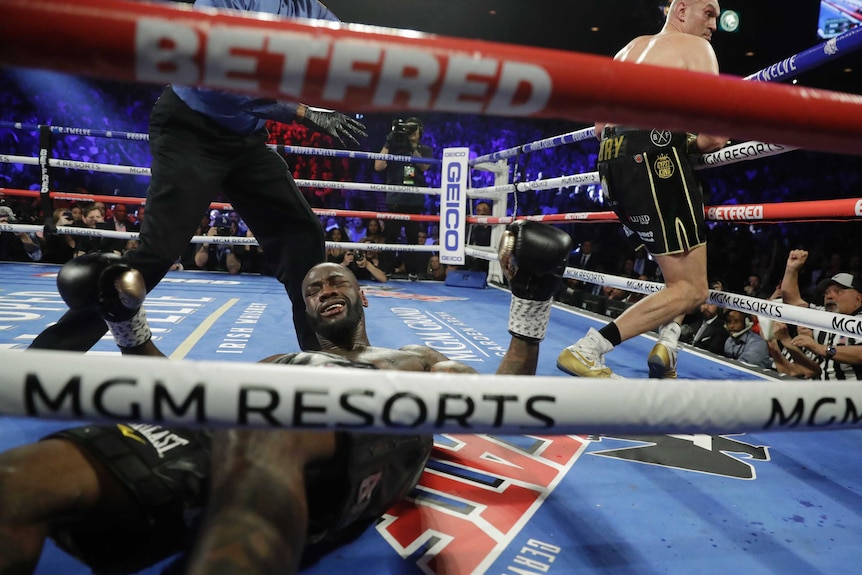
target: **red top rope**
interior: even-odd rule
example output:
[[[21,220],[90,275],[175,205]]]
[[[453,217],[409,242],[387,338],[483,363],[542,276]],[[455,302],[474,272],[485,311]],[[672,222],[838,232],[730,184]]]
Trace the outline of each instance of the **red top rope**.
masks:
[[[741,79],[614,61],[606,57],[504,44],[345,26],[328,23],[311,24],[168,6],[110,0],[2,0],[3,17],[0,21],[0,65],[35,67],[135,82],[187,84],[301,101],[344,110],[393,112],[418,109],[459,113],[552,118],[589,122],[600,120],[622,124],[721,134],[834,153],[862,154],[862,96],[792,86],[747,82]]]

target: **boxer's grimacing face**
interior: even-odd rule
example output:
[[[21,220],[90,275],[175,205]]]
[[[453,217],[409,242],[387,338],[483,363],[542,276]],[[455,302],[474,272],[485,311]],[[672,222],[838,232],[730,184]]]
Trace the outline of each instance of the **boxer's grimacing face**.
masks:
[[[339,264],[326,263],[315,266],[307,273],[303,283],[303,290],[307,316],[316,333],[330,340],[338,340],[348,338],[360,323],[364,314],[363,307],[369,305],[353,273],[347,268]]]

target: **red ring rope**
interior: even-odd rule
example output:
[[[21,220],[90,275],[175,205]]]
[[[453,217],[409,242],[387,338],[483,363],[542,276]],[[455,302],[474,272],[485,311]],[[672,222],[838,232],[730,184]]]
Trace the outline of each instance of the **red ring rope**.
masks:
[[[194,84],[219,89],[228,88],[275,98],[289,98],[345,110],[396,111],[415,109],[461,113],[555,118],[591,122],[596,120],[722,134],[828,152],[862,154],[862,96],[693,73],[687,71],[612,61],[608,58],[561,51],[416,34],[386,34],[380,29],[315,25],[114,0],[3,0],[0,24],[0,64],[43,68],[137,82]],[[316,52],[300,75],[286,75],[284,53],[297,54],[299,45]],[[164,52],[168,46],[182,46],[195,55],[178,65],[159,55],[156,45]],[[236,57],[251,59],[252,74],[231,73]]]
[[[763,204],[749,204],[714,206],[705,206],[705,218],[710,221],[770,222],[799,221],[849,220],[862,218],[862,198],[839,199]],[[467,216],[467,223],[490,224],[500,224],[509,223],[515,219],[526,219],[545,222],[615,222],[619,220],[613,211],[598,211],[557,214],[533,215],[517,217]],[[439,215],[420,215],[319,208],[312,209],[318,216],[353,217],[368,219],[439,222]],[[51,192],[51,197],[56,200],[80,200],[143,205],[146,198]],[[40,191],[0,188],[0,196],[4,195],[35,198],[40,195]],[[214,202],[209,207],[221,210],[233,210],[230,203]]]

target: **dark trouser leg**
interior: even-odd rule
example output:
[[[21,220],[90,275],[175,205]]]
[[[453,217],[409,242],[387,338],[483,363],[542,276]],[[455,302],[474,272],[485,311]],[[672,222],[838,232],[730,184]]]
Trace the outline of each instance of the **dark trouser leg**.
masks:
[[[140,247],[129,252],[127,256],[131,265],[139,270],[144,277],[148,292],[156,286],[187,247],[202,217],[207,213],[211,201],[229,173],[230,163],[242,146],[242,139],[188,108],[168,90],[155,108],[150,122],[150,146],[153,159],[151,184],[148,191],[145,217],[140,236]]]
[[[103,320],[92,310],[70,310],[60,318],[58,322],[42,331],[34,340],[28,349],[41,349],[75,351],[83,352],[87,351],[107,332],[107,328]]]
[[[139,248],[128,253],[128,261],[144,275],[148,293],[156,286],[185,248],[229,169],[229,160],[235,156],[242,140],[226,132],[187,107],[168,88],[155,105],[150,120],[150,147],[153,159],[151,183],[147,194],[146,215],[141,231]],[[107,331],[104,321],[91,310],[70,310],[54,325],[43,331],[29,348],[88,351]]]
[[[315,265],[325,261],[324,233],[319,221],[293,180],[286,162],[274,151],[257,144],[252,143],[229,177],[224,188],[229,200],[252,231],[263,249],[264,256],[275,273],[276,278],[284,285],[293,306],[293,321],[300,347],[304,350],[320,350],[320,344],[306,317],[302,282],[306,273]]]
[[[395,244],[399,243],[400,229],[403,227],[405,231],[406,243],[413,245],[417,244],[417,239],[420,223],[415,221],[402,221],[393,220],[385,222],[384,233],[385,240],[387,244]],[[415,205],[389,204],[386,208],[392,213],[421,214],[423,206]],[[385,271],[390,272],[394,267],[396,256],[396,252],[388,252],[380,252],[381,268]],[[426,270],[407,269],[408,273],[421,273]],[[409,263],[411,258],[405,258],[405,263]]]

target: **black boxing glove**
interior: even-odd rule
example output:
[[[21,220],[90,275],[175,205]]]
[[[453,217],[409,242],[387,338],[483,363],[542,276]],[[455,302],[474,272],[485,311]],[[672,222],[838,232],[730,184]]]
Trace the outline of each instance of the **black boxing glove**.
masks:
[[[546,224],[525,220],[519,220],[509,225],[501,240],[498,250],[499,261],[508,280],[512,295],[509,317],[509,331],[512,335],[528,341],[538,342],[543,340],[548,324],[553,296],[559,288],[572,245],[571,237],[564,231]]]
[[[108,253],[90,253],[71,260],[62,267],[57,278],[58,292],[72,310],[91,310],[101,316],[105,321],[113,335],[118,346],[122,348],[133,348],[142,345],[151,339],[151,334],[142,305],[146,295],[144,280],[139,272],[130,267],[123,257]]]

